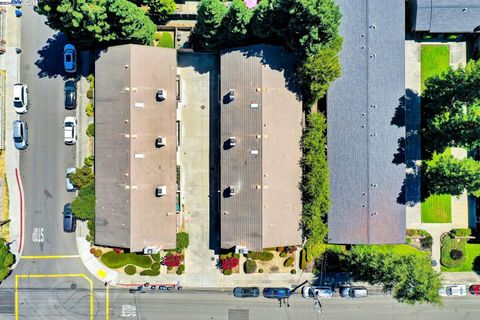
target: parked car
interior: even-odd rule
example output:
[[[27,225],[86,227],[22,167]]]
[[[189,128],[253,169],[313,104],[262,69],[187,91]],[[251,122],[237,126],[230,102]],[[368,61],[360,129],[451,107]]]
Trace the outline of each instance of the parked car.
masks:
[[[331,287],[327,286],[317,286],[319,287],[304,286],[302,289],[302,296],[305,298],[313,298],[316,296],[320,298],[331,298],[333,295],[333,291]]]
[[[368,296],[368,292],[367,288],[363,287],[355,287],[345,286],[341,286],[339,289],[339,293],[341,297],[360,298],[366,297]]]
[[[465,285],[460,285],[454,284],[456,285],[448,285],[442,286],[439,290],[439,295],[442,296],[464,296],[467,294],[466,287]]]
[[[25,84],[20,83],[16,83],[15,85],[14,83],[13,98],[13,103],[15,110],[18,114],[23,114],[27,112],[28,106],[28,86]]]
[[[66,72],[71,73],[75,73],[77,69],[76,62],[76,50],[73,44],[66,44],[64,47],[64,67]]]
[[[25,121],[16,120],[13,124],[13,138],[15,147],[19,150],[23,150],[27,148],[28,146],[28,126],[26,122]]]
[[[74,167],[69,167],[71,168],[67,168],[66,175],[66,187],[67,191],[72,192],[77,190],[77,187],[72,183],[70,179],[70,175],[76,172],[76,168]]]
[[[76,144],[77,140],[77,131],[76,127],[77,125],[77,121],[75,117],[66,117],[64,121],[64,140],[65,144],[69,145],[73,145]]]
[[[263,290],[263,294],[265,298],[278,299],[280,299],[289,298],[290,294],[290,289],[286,288],[266,288]]]
[[[72,210],[70,202],[64,205],[63,216],[63,228],[65,232],[74,232],[76,228],[76,220]]]
[[[242,298],[251,297],[258,297],[259,295],[259,288],[257,287],[236,287],[235,289],[234,287],[233,293],[234,297]]]
[[[64,86],[65,100],[65,108],[71,110],[76,108],[76,82],[72,80],[67,80],[69,81],[66,81]]]
[[[470,285],[469,290],[470,294],[475,295],[480,295],[480,284],[473,284],[475,285]]]

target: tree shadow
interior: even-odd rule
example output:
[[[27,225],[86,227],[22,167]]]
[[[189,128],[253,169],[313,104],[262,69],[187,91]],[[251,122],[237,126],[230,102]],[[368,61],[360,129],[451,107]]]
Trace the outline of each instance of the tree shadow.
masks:
[[[398,145],[397,152],[394,156],[392,163],[397,164],[395,165],[405,164],[405,147],[406,141],[404,137],[400,137],[397,142],[398,142]]]
[[[391,125],[394,125],[398,127],[404,127],[406,124],[406,104],[405,106],[406,100],[406,94],[399,99],[399,103],[396,109],[395,108],[395,113],[391,121]]]
[[[472,270],[479,275],[480,275],[480,256],[477,256],[474,260],[472,266]]]
[[[39,77],[42,78],[48,77],[49,78],[63,77],[65,79],[71,77],[72,74],[67,73],[64,68],[63,61],[63,49],[65,45],[68,41],[66,36],[61,33],[57,33],[52,37],[48,39],[46,45],[41,48],[38,52],[40,58],[34,63],[40,70],[38,74]]]

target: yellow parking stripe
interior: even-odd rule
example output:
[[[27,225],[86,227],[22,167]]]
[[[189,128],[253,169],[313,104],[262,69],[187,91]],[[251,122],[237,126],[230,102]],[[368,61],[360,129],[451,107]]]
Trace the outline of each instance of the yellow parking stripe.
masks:
[[[18,292],[18,279],[25,278],[51,278],[72,277],[81,277],[87,280],[90,286],[90,320],[94,320],[94,312],[93,289],[93,281],[84,274],[23,274],[15,276],[15,319],[17,320],[19,319]]]
[[[78,258],[81,256],[79,255],[58,255],[56,256],[23,256],[20,258],[27,259],[56,259],[73,258]]]
[[[109,285],[107,285],[106,288],[106,320],[109,320]]]

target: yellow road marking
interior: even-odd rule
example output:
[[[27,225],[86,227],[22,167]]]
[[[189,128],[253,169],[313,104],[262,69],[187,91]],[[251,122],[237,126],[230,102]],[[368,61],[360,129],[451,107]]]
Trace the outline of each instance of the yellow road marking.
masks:
[[[15,319],[18,320],[19,318],[18,294],[18,279],[25,278],[51,278],[72,277],[81,277],[87,280],[90,286],[90,320],[94,320],[94,316],[93,287],[93,281],[84,274],[27,274],[23,275],[16,275],[15,278]]]
[[[106,320],[109,320],[109,287],[107,284],[106,289]]]
[[[58,255],[56,256],[23,256],[20,258],[27,259],[55,259],[72,258],[78,258],[81,256],[79,255]]]
[[[99,276],[102,278],[105,278],[107,276],[106,272],[102,269],[98,269],[97,274]]]

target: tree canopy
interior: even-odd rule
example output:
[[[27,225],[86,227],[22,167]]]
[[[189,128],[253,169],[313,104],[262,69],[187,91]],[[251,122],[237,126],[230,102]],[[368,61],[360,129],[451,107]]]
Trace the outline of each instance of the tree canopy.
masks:
[[[307,118],[307,124],[303,139],[303,144],[304,154],[302,162],[303,172],[302,191],[303,203],[302,224],[303,222],[304,235],[314,242],[323,243],[328,230],[324,221],[329,209],[329,176],[328,164],[326,154],[326,120],[324,115],[320,113],[310,113]]]
[[[87,187],[92,184],[94,183],[94,176],[91,167],[87,166],[83,166],[82,168],[77,168],[76,172],[71,174],[70,175],[70,179],[74,185],[78,187],[80,189]]]
[[[228,10],[224,3],[220,0],[201,0],[197,12],[197,21],[196,26],[192,35],[193,44],[196,49],[216,50],[220,44],[222,28],[222,22]]]
[[[175,12],[176,8],[176,4],[174,0],[147,0],[143,1],[149,6],[149,15],[153,21],[160,23],[164,23],[168,21],[170,16]]]
[[[124,0],[79,0],[75,1],[65,0],[44,0],[39,2],[35,10],[47,18],[47,24],[53,29],[60,31],[81,48],[90,48],[109,43],[128,42],[144,44],[148,44],[152,43],[156,28],[152,21],[145,15],[143,10],[130,1]]]
[[[95,188],[94,184],[90,184],[84,188],[80,189],[76,198],[72,202],[72,210],[76,218],[83,220],[87,219],[92,220],[94,219],[95,211]]]
[[[4,239],[0,238],[0,282],[4,280],[10,273],[11,272],[11,268],[15,261],[15,257],[10,251],[10,249],[7,243]]]

